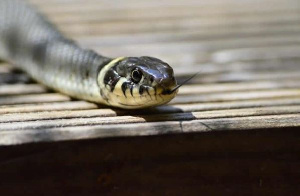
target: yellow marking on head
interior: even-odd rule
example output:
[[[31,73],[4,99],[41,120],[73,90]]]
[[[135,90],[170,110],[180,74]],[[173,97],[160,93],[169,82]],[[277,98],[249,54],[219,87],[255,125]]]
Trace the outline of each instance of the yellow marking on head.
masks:
[[[139,87],[135,87],[134,89],[133,87],[133,96],[136,98],[140,96],[139,91]]]
[[[111,93],[113,93],[120,96],[125,96],[122,90],[122,87],[123,83],[127,81],[127,79],[123,77],[121,77],[117,83],[114,88],[114,91]]]
[[[152,88],[148,88],[148,91],[151,96],[153,96],[155,94],[155,90],[151,87]],[[148,93],[147,92],[147,94],[148,94]]]
[[[116,63],[124,59],[125,58],[127,57],[119,57],[117,58],[116,58],[111,61],[101,69],[99,74],[98,77],[98,84],[99,84],[101,88],[105,88],[104,79],[105,76],[108,70],[113,67]]]

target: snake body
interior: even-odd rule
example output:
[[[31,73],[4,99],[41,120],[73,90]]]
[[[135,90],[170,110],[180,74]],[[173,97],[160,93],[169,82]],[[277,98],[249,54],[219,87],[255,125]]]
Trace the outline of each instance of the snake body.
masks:
[[[35,80],[53,89],[76,98],[122,108],[131,109],[149,107],[164,104],[170,101],[177,94],[178,86],[174,77],[173,69],[166,63],[156,58],[150,57],[127,57],[109,58],[98,54],[91,50],[83,49],[73,41],[67,38],[51,23],[33,7],[21,0],[0,0],[0,59],[7,61],[29,74]]]

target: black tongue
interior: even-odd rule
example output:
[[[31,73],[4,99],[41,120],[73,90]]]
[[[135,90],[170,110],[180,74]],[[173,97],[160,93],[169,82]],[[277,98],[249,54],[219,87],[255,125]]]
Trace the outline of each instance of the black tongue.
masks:
[[[174,89],[169,90],[165,90],[162,94],[172,94],[174,92],[179,88],[185,84],[192,79],[197,75],[200,73],[198,71],[197,73],[193,75],[180,84],[173,88]]]

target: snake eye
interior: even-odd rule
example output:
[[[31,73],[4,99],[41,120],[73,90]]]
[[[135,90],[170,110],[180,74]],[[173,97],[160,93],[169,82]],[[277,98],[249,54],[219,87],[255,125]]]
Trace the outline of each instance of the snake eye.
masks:
[[[141,80],[143,75],[142,74],[137,68],[135,69],[131,72],[131,77],[133,81],[133,82],[137,83],[141,81],[139,80]]]

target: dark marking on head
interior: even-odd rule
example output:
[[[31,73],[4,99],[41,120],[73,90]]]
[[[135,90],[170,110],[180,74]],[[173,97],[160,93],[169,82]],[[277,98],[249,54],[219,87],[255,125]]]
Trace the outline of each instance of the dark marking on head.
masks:
[[[133,85],[131,85],[130,87],[130,91],[132,98],[133,96]]]
[[[126,98],[126,94],[127,86],[126,82],[124,82],[121,87],[123,93]]]
[[[144,92],[146,88],[144,87],[146,86],[141,85],[139,89],[139,93],[141,96]]]
[[[123,93],[125,97],[127,97],[126,95],[126,91],[129,87],[130,89],[131,84],[128,82],[124,82],[121,87]]]
[[[149,87],[144,88],[146,89],[147,94],[151,97],[149,90]]]
[[[154,81],[154,77],[152,76],[150,76],[150,83],[152,84]]]
[[[154,96],[155,94],[154,98],[155,96],[155,100],[157,100],[157,88],[155,87],[153,87],[154,91]]]
[[[146,91],[152,101],[152,97],[149,91],[149,87],[146,87]]]
[[[111,92],[113,92],[115,88],[115,86],[119,80],[120,78],[120,77],[115,70],[111,69],[105,74],[104,80],[104,84],[107,85],[111,86],[110,87]]]
[[[120,78],[114,78],[116,79],[112,79],[110,84],[111,90],[111,92],[113,92],[115,88],[115,87],[118,82]]]
[[[153,87],[154,91],[154,95],[158,94],[157,93],[157,88],[155,87]]]

